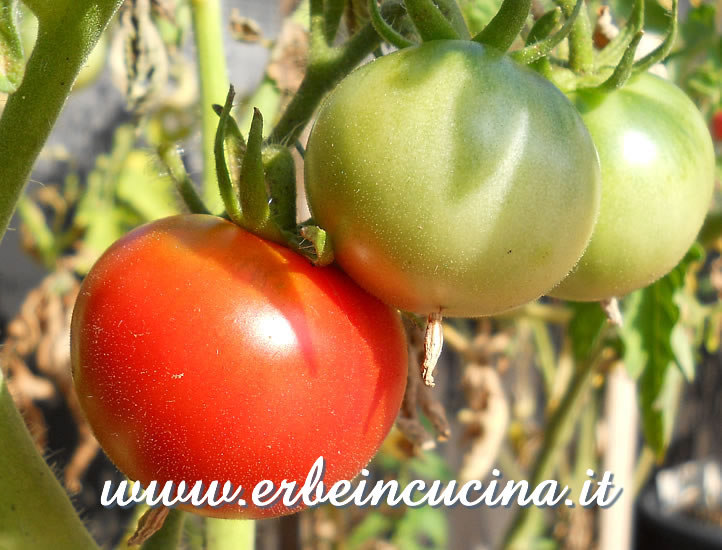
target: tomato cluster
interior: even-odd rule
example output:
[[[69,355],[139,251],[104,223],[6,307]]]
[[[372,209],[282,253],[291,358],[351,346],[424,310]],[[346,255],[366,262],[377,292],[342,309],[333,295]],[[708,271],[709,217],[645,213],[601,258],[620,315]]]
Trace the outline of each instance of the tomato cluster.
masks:
[[[548,294],[574,300],[605,300],[647,285],[670,270],[686,252],[703,221],[712,192],[714,155],[708,128],[690,100],[669,82],[643,73],[613,92],[596,88],[564,94],[548,80],[492,48],[467,40],[435,40],[379,58],[349,74],[325,99],[311,133],[305,157],[305,184],[314,221],[329,235],[339,267],[315,267],[290,249],[264,240],[221,218],[199,215],[168,218],[137,229],[116,243],[100,258],[84,282],[72,320],[72,368],[80,401],[104,449],[126,475],[142,481],[228,481],[249,489],[262,480],[302,482],[318,456],[327,458],[326,483],[351,478],[369,461],[391,427],[401,403],[407,378],[406,340],[397,311],[472,317],[499,313]],[[267,517],[292,512],[283,506],[258,507],[198,510],[219,517]]]
[[[482,45],[466,41],[435,41],[388,55],[353,72],[324,102],[310,137],[305,164],[309,204],[315,220],[330,233],[339,264],[368,291],[396,307],[420,313],[436,312],[451,316],[483,316],[513,308],[545,294],[581,301],[608,300],[649,284],[676,266],[694,240],[710,204],[714,178],[714,153],[708,130],[696,106],[673,83],[642,73],[617,91],[583,90],[570,94],[570,101],[548,81]]]

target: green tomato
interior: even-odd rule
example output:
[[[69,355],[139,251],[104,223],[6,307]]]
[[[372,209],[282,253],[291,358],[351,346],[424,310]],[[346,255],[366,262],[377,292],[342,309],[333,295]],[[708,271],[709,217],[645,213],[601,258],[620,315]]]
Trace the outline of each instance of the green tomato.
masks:
[[[588,242],[598,213],[601,191],[598,158],[590,136],[569,100],[545,79],[496,52],[471,41],[433,41],[379,58],[348,75],[325,100],[310,136],[305,158],[305,179],[310,208],[315,221],[329,233],[339,265],[362,286],[394,307],[422,314],[437,312],[450,316],[479,316],[497,313],[533,300],[558,283],[575,265]]]
[[[671,270],[686,253],[698,233],[710,204],[714,181],[715,158],[710,133],[699,111],[688,97],[672,83],[650,74],[641,74],[620,89],[608,95],[580,91],[572,96],[593,138],[599,152],[603,181],[602,203],[599,219],[589,246],[576,269],[550,295],[562,298],[583,301],[599,300],[622,295],[651,283]]]

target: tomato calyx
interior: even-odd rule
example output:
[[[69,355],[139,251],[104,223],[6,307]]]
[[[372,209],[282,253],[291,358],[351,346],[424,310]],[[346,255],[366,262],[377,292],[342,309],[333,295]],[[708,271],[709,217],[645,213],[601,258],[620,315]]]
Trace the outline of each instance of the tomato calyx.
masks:
[[[224,106],[213,105],[214,110],[219,117],[214,150],[219,189],[225,210],[221,217],[268,241],[283,245],[299,253],[316,265],[324,266],[334,262],[333,249],[325,231],[309,220],[296,224],[296,171],[295,162],[288,148],[281,145],[263,142],[263,118],[259,110],[255,108],[247,140],[245,139],[231,113],[235,92],[234,87],[230,86]],[[175,148],[165,147],[159,151],[160,156],[174,181],[185,204],[190,212],[196,214],[211,214],[201,199],[186,172],[179,154]]]
[[[651,52],[639,59],[634,60],[636,52],[643,35],[644,15],[644,0],[635,0],[626,25],[620,29],[618,34],[597,51],[586,12],[580,15],[575,26],[575,30],[569,35],[570,51],[568,60],[557,60],[545,58],[545,63],[538,63],[531,65],[534,69],[543,74],[565,91],[594,89],[604,93],[609,93],[624,86],[628,79],[634,75],[646,72],[649,68],[665,59],[671,50],[678,33],[678,0],[672,0],[669,28],[663,41]],[[564,0],[559,2],[568,8],[569,0]],[[586,25],[577,24],[582,20],[586,20]],[[547,12],[539,21],[551,13]]]

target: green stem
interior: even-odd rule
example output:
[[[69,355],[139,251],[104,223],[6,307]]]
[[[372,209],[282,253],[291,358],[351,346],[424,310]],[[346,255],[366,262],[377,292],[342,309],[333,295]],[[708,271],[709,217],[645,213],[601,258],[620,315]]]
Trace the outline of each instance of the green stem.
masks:
[[[550,32],[558,21],[557,15],[562,15],[556,11],[549,12],[537,21],[537,24],[533,27],[527,40],[528,46],[511,54],[516,61],[526,64],[532,63],[548,55],[556,45],[560,43],[570,33],[583,5],[583,0],[577,0],[574,10],[565,22],[561,29],[553,35],[535,36],[535,30],[539,25],[538,33]],[[548,20],[544,20],[548,15]]]
[[[27,4],[39,17],[38,38],[32,54],[26,66],[24,78],[17,90],[7,101],[0,123],[0,240],[4,233],[35,160],[47,138],[65,102],[80,69],[108,23],[120,4],[122,0],[56,0],[44,2],[35,0]]]
[[[161,529],[155,533],[145,542],[141,545],[141,550],[176,550],[181,542],[186,513],[177,509],[172,509],[169,513],[165,520]]]
[[[66,493],[36,448],[15,406],[4,382],[3,373],[0,368],[0,437],[3,447],[0,458],[0,545],[4,550],[16,550],[50,548],[56,550],[99,549],[81,522]]]
[[[408,14],[423,41],[427,41],[447,39],[460,39],[461,36],[451,23],[444,15],[436,4],[431,0],[405,0],[404,3]]]
[[[610,77],[596,88],[601,92],[608,93],[620,88],[625,84],[632,74],[634,66],[634,58],[636,50],[643,35],[643,31],[639,31],[632,40],[619,63]]]
[[[229,86],[228,94],[220,114],[214,141],[214,161],[219,184],[219,190],[226,211],[231,220],[238,225],[242,224],[241,204],[235,190],[231,176],[229,172],[226,160],[226,128],[229,124],[233,128],[234,122],[230,114],[235,94],[234,88]],[[232,158],[243,143],[236,138],[235,131],[231,131],[229,147]]]
[[[586,6],[585,5],[573,24],[569,37],[569,63],[571,68],[575,73],[580,74],[589,73],[593,71],[594,65],[594,52],[592,36],[592,30]],[[575,0],[557,0],[557,2],[563,9],[566,17],[570,17],[575,7]]]
[[[369,10],[372,24],[379,35],[387,42],[400,49],[413,46],[414,42],[410,41],[386,22],[382,16],[378,5],[377,0],[369,0]]]
[[[544,440],[540,451],[535,461],[529,483],[530,487],[536,487],[543,481],[552,478],[554,472],[557,456],[564,448],[569,438],[572,429],[578,419],[578,411],[591,386],[592,375],[598,362],[600,345],[589,359],[580,364],[558,407],[553,413],[544,432]],[[510,528],[506,535],[503,547],[507,550],[522,550],[530,547],[530,542],[541,509],[533,506],[519,508]]]
[[[619,34],[615,37],[598,53],[596,61],[597,65],[601,67],[609,65],[616,65],[619,61],[634,37],[638,32],[642,30],[644,24],[645,0],[634,0],[631,12],[625,25],[620,29]]]
[[[229,86],[229,82],[222,39],[221,8],[221,0],[191,0],[193,27],[199,70],[203,157],[203,199],[211,211],[221,210],[221,205],[215,168],[214,150],[217,119],[212,107],[214,103],[223,104]]]
[[[253,550],[255,546],[255,522],[251,520],[231,520],[208,518],[206,521],[206,535],[207,543],[206,550]]]
[[[185,205],[191,213],[202,214],[211,214],[207,208],[198,194],[194,185],[185,170],[181,156],[175,145],[164,145],[159,148],[158,154],[168,171]]]
[[[523,28],[530,11],[532,0],[505,0],[497,13],[482,31],[473,38],[474,41],[493,47],[505,53],[511,46]]]
[[[662,43],[656,49],[637,61],[634,65],[633,70],[635,74],[647,71],[651,66],[664,60],[669,54],[676,40],[678,32],[678,0],[673,0],[672,7],[672,11],[670,15],[670,27],[666,36]]]
[[[284,145],[293,144],[299,137],[324,95],[335,86],[337,82],[355,67],[380,44],[380,39],[371,23],[367,23],[345,45],[335,48],[331,48],[323,55],[313,56],[302,84],[281,117],[269,138],[269,142]],[[400,6],[391,6],[387,12],[382,8],[382,13],[385,17],[401,15]]]

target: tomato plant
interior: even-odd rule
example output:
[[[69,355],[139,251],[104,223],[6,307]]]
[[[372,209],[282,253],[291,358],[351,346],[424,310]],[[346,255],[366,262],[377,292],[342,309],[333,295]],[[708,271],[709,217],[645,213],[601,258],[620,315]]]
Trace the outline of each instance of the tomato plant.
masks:
[[[101,445],[123,473],[146,484],[152,480],[194,483],[227,480],[244,487],[248,508],[229,507],[198,509],[199,513],[222,517],[268,517],[291,512],[280,505],[261,510],[250,504],[250,492],[257,483],[268,478],[278,486],[284,479],[302,484],[318,456],[327,458],[326,483],[353,478],[375,453],[397,416],[406,383],[407,357],[404,332],[398,314],[362,290],[335,267],[317,268],[292,251],[262,240],[225,220],[201,214],[167,218],[141,227],[114,244],[96,263],[82,285],[72,321],[72,361],[74,380],[80,402]]]
[[[571,300],[598,300],[621,295],[651,283],[666,273],[678,263],[693,242],[709,208],[714,180],[715,158],[709,131],[698,109],[680,89],[659,77],[645,73],[633,78],[621,89],[608,94],[596,91],[580,91],[572,96],[598,148],[602,168],[603,188],[600,216],[590,243],[578,266],[551,294]]]
[[[323,105],[310,135],[305,162],[307,192],[313,219],[330,234],[338,263],[363,287],[393,306],[419,313],[441,312],[450,316],[479,316],[506,310],[534,299],[560,281],[576,263],[589,239],[597,215],[600,193],[599,167],[594,146],[580,118],[564,95],[546,80],[499,53],[472,41],[433,41],[386,56],[356,70],[335,88]]]

